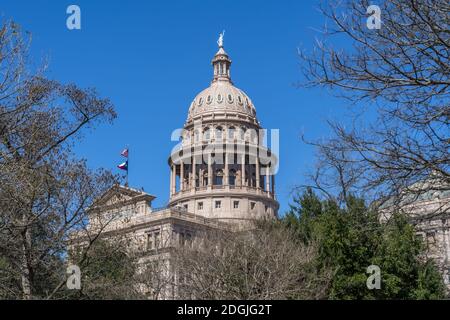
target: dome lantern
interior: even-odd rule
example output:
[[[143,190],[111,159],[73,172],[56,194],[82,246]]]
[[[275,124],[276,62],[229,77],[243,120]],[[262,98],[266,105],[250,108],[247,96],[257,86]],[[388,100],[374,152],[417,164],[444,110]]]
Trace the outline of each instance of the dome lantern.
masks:
[[[212,61],[213,69],[214,73],[213,82],[220,81],[226,81],[231,82],[230,71],[231,61],[228,55],[225,51],[223,47],[223,43],[224,31],[219,35],[219,38],[217,42],[219,47],[218,51],[215,55]]]
[[[257,126],[254,128],[259,128],[259,123],[256,116],[256,110],[251,100],[245,92],[234,86],[230,76],[230,66],[232,62],[228,55],[223,48],[223,33],[221,33],[217,42],[219,49],[212,60],[213,70],[214,70],[213,79],[208,87],[195,96],[190,105],[187,120],[185,125],[193,125],[195,119],[204,121],[211,118],[218,119],[222,117],[235,117],[251,126]]]

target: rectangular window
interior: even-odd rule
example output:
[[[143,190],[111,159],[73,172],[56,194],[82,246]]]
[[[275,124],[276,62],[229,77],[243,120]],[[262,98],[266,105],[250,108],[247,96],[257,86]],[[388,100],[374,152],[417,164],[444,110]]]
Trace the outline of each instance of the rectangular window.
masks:
[[[191,233],[189,233],[187,232],[185,236],[186,236],[186,243],[188,246],[192,245],[192,237]]]
[[[250,207],[251,205],[251,210],[255,209],[256,203],[255,202],[251,202]]]
[[[239,207],[239,201],[234,201],[233,203],[233,207],[234,209],[238,209]]]
[[[188,204],[185,204],[184,207],[184,208],[187,212],[188,208]]]
[[[160,232],[156,232],[154,233],[155,241],[155,248],[159,248],[160,246]]]
[[[199,202],[198,205],[198,210],[203,210],[203,202]]]
[[[220,209],[221,207],[221,201],[215,201],[215,207],[216,209]]]
[[[161,239],[161,235],[160,231],[152,231],[147,234],[147,250],[151,250],[156,249],[160,247]]]
[[[193,237],[194,233],[192,230],[188,230],[183,228],[184,229],[179,229],[178,233],[179,237],[178,239],[180,247],[181,246],[187,245],[189,246],[191,245],[193,241]]]
[[[180,233],[179,236],[179,241],[180,245],[184,245],[185,243],[185,235],[184,233]]]
[[[426,241],[426,238],[425,233],[421,232],[417,232],[419,233],[415,233],[417,234],[415,235],[417,240],[420,241]]]
[[[147,250],[151,250],[154,249],[154,242],[153,233],[149,233],[147,236]]]

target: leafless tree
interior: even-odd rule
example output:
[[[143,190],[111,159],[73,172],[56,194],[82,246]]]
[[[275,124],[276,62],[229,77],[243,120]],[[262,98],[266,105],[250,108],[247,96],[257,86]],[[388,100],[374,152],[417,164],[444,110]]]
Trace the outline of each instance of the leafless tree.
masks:
[[[81,250],[79,254],[72,257],[77,260],[81,273],[81,289],[70,292],[66,290],[61,290],[57,293],[56,297],[76,299],[102,300],[119,299],[141,299],[145,298],[144,292],[136,285],[137,267],[137,260],[134,254],[129,250],[130,242],[126,237],[113,237],[115,238],[103,239],[94,242],[89,250]]]
[[[449,104],[450,90],[450,4],[444,0],[393,0],[380,2],[381,29],[368,29],[366,22],[373,11],[367,9],[371,3],[365,0],[351,0],[335,1],[331,0],[322,2],[320,11],[327,20],[322,39],[318,40],[313,51],[301,50],[300,55],[303,73],[307,79],[300,85],[326,87],[356,106],[353,124],[349,126],[337,123],[330,123],[336,137],[329,140],[314,143],[318,148],[319,159],[318,171],[329,172],[332,176],[313,174],[314,185],[330,190],[330,182],[342,199],[351,188],[375,199],[396,199],[396,203],[404,205],[406,200],[414,201],[425,193],[446,191],[450,190],[450,108]],[[376,111],[376,120],[372,122],[359,116],[372,108]],[[346,173],[345,180],[339,179],[344,169]],[[337,43],[344,44],[342,49]]]
[[[175,296],[175,282],[173,268],[174,268],[171,256],[168,254],[159,254],[147,257],[147,258],[139,260],[135,260],[137,264],[137,271],[133,279],[134,285],[143,297],[152,300],[173,299]]]
[[[318,248],[313,243],[304,246],[289,230],[271,222],[260,222],[257,227],[251,231],[235,233],[216,231],[206,232],[191,243],[177,249],[172,257],[176,272],[176,285],[178,297],[185,299],[286,299],[290,298],[305,299],[315,299],[324,297],[330,278],[330,273],[326,271],[319,272],[314,263]]]
[[[145,299],[157,300],[172,299],[175,297],[175,281],[174,264],[172,256],[173,251],[178,247],[178,238],[171,228],[163,228],[159,229],[158,235],[154,235],[152,247],[146,242],[134,251],[133,255],[136,266],[136,273],[133,279],[133,285]]]
[[[72,84],[66,85],[44,77],[45,69],[31,70],[28,55],[29,37],[24,35],[14,22],[9,21],[0,26],[0,277],[0,296],[10,298],[41,298],[52,294],[52,285],[60,281],[61,262],[66,252],[66,241],[70,233],[82,227],[87,221],[87,208],[92,202],[114,183],[115,179],[109,172],[102,170],[94,172],[88,169],[84,160],[76,159],[71,150],[74,142],[81,137],[82,131],[104,121],[111,121],[116,117],[110,100],[98,98],[94,89],[83,90]]]

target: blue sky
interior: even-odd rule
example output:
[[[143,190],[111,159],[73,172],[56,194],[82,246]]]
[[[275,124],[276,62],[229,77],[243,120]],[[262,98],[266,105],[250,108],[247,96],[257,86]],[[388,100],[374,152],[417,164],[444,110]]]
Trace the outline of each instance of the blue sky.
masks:
[[[314,150],[301,141],[301,133],[311,140],[329,136],[326,120],[347,119],[345,101],[333,98],[330,92],[323,89],[299,89],[294,84],[302,79],[296,50],[300,46],[310,50],[325,19],[317,12],[318,1],[205,1],[101,1],[97,0],[51,1],[36,1],[14,0],[0,5],[0,19],[12,18],[33,35],[31,54],[36,63],[47,57],[50,63],[48,76],[66,83],[73,82],[82,87],[96,87],[101,96],[111,98],[119,115],[113,125],[104,125],[86,134],[84,142],[76,147],[76,154],[87,159],[91,168],[106,167],[117,173],[116,165],[121,162],[120,151],[127,143],[131,148],[130,171],[130,184],[157,196],[154,206],[165,206],[169,195],[169,171],[167,160],[174,143],[170,139],[171,132],[185,123],[189,105],[195,95],[208,86],[212,76],[210,61],[217,49],[216,41],[219,33],[225,29],[225,48],[233,61],[231,72],[234,84],[246,92],[254,102],[262,127],[280,130],[280,168],[277,178],[277,194],[281,205],[280,214],[287,210],[292,188],[305,182],[305,175],[314,165]],[[81,30],[67,30],[66,25],[66,9],[71,3],[81,7]]]

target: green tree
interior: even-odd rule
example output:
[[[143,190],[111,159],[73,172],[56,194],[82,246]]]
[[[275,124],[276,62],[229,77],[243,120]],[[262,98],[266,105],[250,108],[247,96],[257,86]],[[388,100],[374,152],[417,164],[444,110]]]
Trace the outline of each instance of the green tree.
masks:
[[[315,241],[319,243],[319,252],[316,264],[318,268],[332,267],[333,275],[328,294],[329,299],[435,299],[444,297],[444,290],[442,278],[432,261],[426,260],[423,254],[425,249],[421,240],[415,234],[413,226],[409,224],[405,217],[397,213],[386,223],[381,223],[378,218],[378,213],[367,206],[363,200],[349,195],[345,207],[340,207],[335,200],[321,200],[311,189],[307,189],[304,193],[294,197],[294,203],[289,211],[283,219],[284,223],[295,230],[298,237],[304,241]],[[370,265],[376,265],[380,267],[381,273],[381,289],[368,290],[366,282],[369,275],[365,272]]]
[[[65,290],[59,294],[64,298],[77,299],[134,299],[143,298],[138,289],[135,279],[137,268],[137,260],[128,252],[126,243],[111,239],[106,240],[97,240],[92,246],[84,259],[78,256],[86,253],[81,249],[78,253],[73,253],[70,260],[79,261],[83,261],[80,266],[81,276],[81,290]]]

